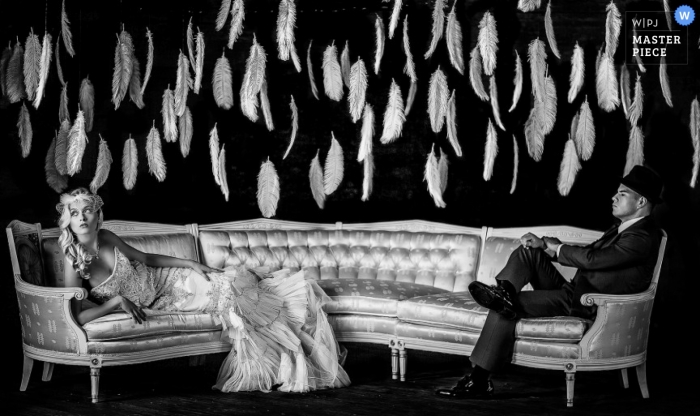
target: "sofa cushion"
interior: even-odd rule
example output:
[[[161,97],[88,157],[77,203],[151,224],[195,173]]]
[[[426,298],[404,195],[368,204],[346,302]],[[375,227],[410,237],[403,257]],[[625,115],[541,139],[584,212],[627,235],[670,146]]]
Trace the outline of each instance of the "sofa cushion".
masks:
[[[173,334],[145,336],[140,338],[136,338],[103,342],[102,341],[88,342],[87,345],[88,354],[96,354],[106,356],[113,354],[121,354],[132,353],[143,361],[152,361],[149,359],[144,359],[146,351],[167,349],[168,348],[180,348],[191,346],[190,348],[202,348],[202,344],[208,344],[220,347],[222,352],[231,349],[231,343],[220,339],[222,338],[221,331],[204,331],[206,332],[186,333],[177,333]],[[162,358],[165,354],[161,351],[155,353],[155,357]]]
[[[332,314],[342,313],[365,314],[396,317],[399,303],[404,300],[427,295],[441,293],[451,293],[447,291],[431,286],[410,283],[391,281],[384,281],[373,279],[332,279],[318,281],[319,285],[333,301],[326,304],[324,308],[327,313]]]
[[[328,320],[337,338],[342,341],[351,341],[354,334],[361,334],[362,338],[366,339],[368,334],[375,334],[378,338],[385,339],[393,337],[395,333],[395,329],[398,322],[396,318],[377,316],[372,316],[348,315],[338,314],[328,316]]]
[[[531,318],[519,320],[516,326],[516,338],[525,340],[572,343],[576,343],[581,340],[583,336],[592,323],[592,321],[576,317],[562,316],[564,317]]]
[[[178,333],[203,332],[221,330],[221,325],[216,323],[213,317],[208,314],[182,313],[154,313],[146,310],[147,320],[140,324],[131,319],[130,315],[123,312],[111,313],[87,323],[83,326],[89,341],[112,341],[148,337],[158,335]]]
[[[405,322],[399,322],[396,327],[396,336],[400,339],[419,339],[429,342],[445,342],[463,345],[465,349],[464,352],[469,354],[478,339],[480,332],[472,330],[461,330],[456,328],[444,327],[440,327],[429,325],[422,325]],[[406,342],[406,347],[411,348],[412,343]]]
[[[400,321],[446,328],[457,328],[463,330],[481,331],[488,313],[488,309],[481,307],[474,301],[469,292],[452,292],[411,298],[398,304],[398,317]]]
[[[578,344],[563,343],[555,342],[546,342],[530,340],[523,340],[517,339],[514,345],[514,355],[513,362],[517,364],[518,356],[527,356],[529,360],[533,357],[573,360],[581,358],[581,350]]]

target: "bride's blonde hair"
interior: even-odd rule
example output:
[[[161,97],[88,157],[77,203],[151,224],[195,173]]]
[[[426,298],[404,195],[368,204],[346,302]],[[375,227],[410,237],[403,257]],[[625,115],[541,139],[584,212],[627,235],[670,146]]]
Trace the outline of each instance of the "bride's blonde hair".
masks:
[[[58,241],[61,248],[66,257],[70,260],[72,266],[83,279],[88,279],[92,276],[87,271],[89,265],[96,256],[89,253],[84,245],[78,241],[70,226],[71,217],[70,208],[70,204],[80,201],[86,202],[98,215],[97,231],[101,228],[103,221],[103,213],[101,208],[103,204],[102,199],[97,195],[91,193],[88,189],[80,187],[68,193],[62,194],[56,208],[60,215],[58,222],[59,227],[61,231]]]

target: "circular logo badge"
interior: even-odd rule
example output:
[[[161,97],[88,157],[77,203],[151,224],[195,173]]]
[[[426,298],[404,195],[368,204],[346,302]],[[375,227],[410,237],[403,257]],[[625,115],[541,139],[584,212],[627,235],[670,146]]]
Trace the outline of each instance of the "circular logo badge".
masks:
[[[682,26],[686,26],[693,22],[695,17],[694,11],[691,7],[686,5],[682,5],[677,8],[674,14],[675,19],[678,24]]]

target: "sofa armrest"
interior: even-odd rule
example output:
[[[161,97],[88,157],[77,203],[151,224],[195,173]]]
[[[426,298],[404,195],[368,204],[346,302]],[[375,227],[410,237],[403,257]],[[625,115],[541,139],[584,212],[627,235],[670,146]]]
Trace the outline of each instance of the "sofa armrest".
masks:
[[[655,295],[655,284],[654,287],[650,287],[647,291],[635,294],[615,295],[595,293],[590,293],[582,295],[580,300],[582,305],[587,306],[594,306],[592,305],[604,306],[608,303],[625,303],[629,302],[633,303],[653,299]]]

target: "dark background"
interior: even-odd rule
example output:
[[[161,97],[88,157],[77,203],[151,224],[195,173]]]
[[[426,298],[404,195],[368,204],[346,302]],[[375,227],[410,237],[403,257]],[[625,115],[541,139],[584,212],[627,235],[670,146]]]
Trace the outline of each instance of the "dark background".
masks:
[[[275,165],[282,187],[276,219],[315,222],[365,222],[418,219],[468,226],[519,227],[560,224],[603,230],[612,224],[610,201],[625,167],[629,126],[621,107],[609,114],[598,109],[595,91],[595,57],[605,38],[605,1],[557,1],[551,6],[554,28],[562,59],[557,59],[547,45],[549,71],[557,85],[558,107],[556,126],[546,138],[543,159],[536,163],[527,155],[523,127],[531,106],[527,45],[537,37],[546,41],[544,23],[545,1],[539,11],[524,14],[516,9],[517,1],[458,1],[457,11],[463,32],[465,65],[477,38],[479,21],[487,9],[496,17],[499,39],[497,76],[501,114],[506,131],[498,130],[499,151],[491,181],[482,180],[485,134],[492,107],[476,98],[466,75],[460,75],[450,64],[444,39],[431,59],[422,58],[431,40],[432,0],[405,0],[400,17],[409,16],[409,36],[419,81],[416,100],[399,139],[387,146],[378,143],[389,86],[394,77],[406,98],[410,81],[403,72],[402,23],[386,46],[379,76],[373,74],[375,12],[383,18],[387,32],[393,4],[374,0],[297,0],[296,47],[304,70],[298,74],[291,63],[278,60],[275,32],[279,1],[247,0],[244,30],[232,50],[226,49],[230,19],[220,33],[214,30],[220,1],[66,0],[76,56],[71,58],[61,43],[61,62],[67,83],[71,116],[75,119],[80,81],[88,76],[95,87],[95,120],[80,172],[70,179],[69,187],[88,186],[96,168],[99,134],[108,142],[114,161],[107,183],[98,191],[105,202],[105,218],[148,222],[205,224],[261,217],[256,200],[257,176],[261,163],[269,158]],[[689,28],[688,65],[668,65],[674,108],[668,107],[661,94],[657,67],[647,60],[647,72],[642,77],[645,98],[643,120],[645,162],[660,173],[665,182],[664,201],[653,214],[670,237],[653,313],[648,365],[651,389],[673,388],[670,381],[697,368],[690,345],[698,282],[694,261],[700,252],[699,233],[700,190],[689,188],[693,149],[688,128],[691,101],[700,91],[700,54],[697,43],[700,25],[698,18]],[[0,223],[4,226],[12,219],[54,227],[58,195],[46,184],[43,159],[59,125],[57,114],[61,88],[53,58],[45,96],[38,110],[28,104],[34,135],[30,156],[22,159],[16,125],[21,104],[0,105]],[[189,156],[183,159],[178,143],[162,143],[168,176],[162,184],[149,174],[145,151],[146,136],[154,121],[162,133],[161,104],[164,88],[174,88],[179,49],[187,55],[185,35],[189,19],[204,32],[206,46],[203,82],[199,96],[190,91],[187,102],[193,116],[194,135]],[[361,202],[363,165],[356,162],[361,123],[353,124],[347,109],[347,89],[341,102],[330,101],[324,94],[321,64],[324,49],[334,41],[340,54],[347,39],[353,64],[360,56],[369,70],[367,100],[375,108],[374,189],[368,202]],[[146,107],[140,110],[126,97],[116,112],[110,98],[116,36],[123,27],[133,36],[136,55],[144,74],[147,48],[146,27],[153,31],[155,50],[153,73],[144,95]],[[31,27],[41,38],[47,29],[56,42],[60,29],[61,0],[0,2],[0,45],[25,41]],[[596,123],[596,147],[591,159],[583,163],[570,194],[564,198],[557,192],[557,178],[571,120],[587,94]],[[254,124],[241,114],[238,93],[254,33],[267,54],[267,82],[275,130],[269,133],[262,117]],[[457,159],[444,131],[433,134],[426,111],[429,78],[438,66],[446,73],[450,89],[457,90],[458,135],[464,155]],[[1,266],[3,341],[11,366],[2,376],[12,389],[18,388],[21,375],[20,333],[9,255],[2,254]],[[345,153],[345,176],[338,190],[328,197],[322,211],[313,200],[308,183],[309,164],[319,149],[322,164],[330,146],[331,130]],[[426,158],[433,144],[447,152],[450,164],[444,209],[436,208],[423,180]],[[215,61],[224,52],[232,64],[235,107],[227,111],[217,107],[212,96],[211,79]],[[227,203],[212,177],[207,137],[215,122],[226,151],[230,197]],[[567,102],[571,53],[576,42],[585,49],[586,84],[573,104]],[[122,184],[121,159],[124,141],[135,137],[139,153],[139,173],[135,189],[126,192]],[[514,48],[520,54],[525,72],[523,93],[516,109],[508,114],[513,90]],[[282,160],[291,132],[290,94],[299,107],[299,134],[287,160]],[[617,2],[621,12],[662,11],[661,1]],[[517,191],[509,193],[513,167],[513,134],[521,147]],[[306,51],[311,39],[314,72],[320,100],[311,94],[306,66]],[[615,62],[622,66],[631,28],[625,26]],[[670,2],[672,9],[684,3],[700,11],[698,1]],[[632,81],[636,78],[637,66],[629,65]],[[9,253],[3,239],[1,252]]]

